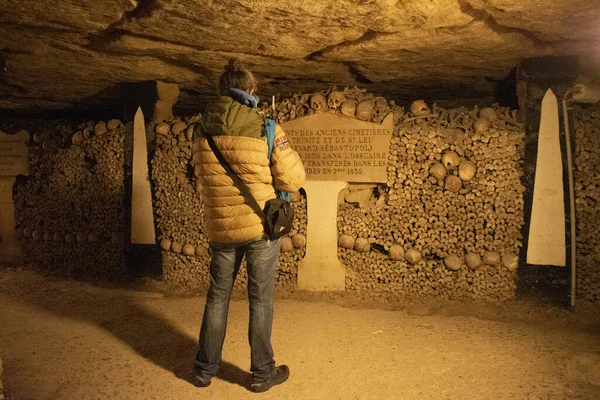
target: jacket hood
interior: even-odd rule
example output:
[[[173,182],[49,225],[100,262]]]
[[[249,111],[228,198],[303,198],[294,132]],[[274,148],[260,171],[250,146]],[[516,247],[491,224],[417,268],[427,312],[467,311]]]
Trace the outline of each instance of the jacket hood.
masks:
[[[243,136],[257,138],[262,137],[262,126],[263,120],[256,110],[241,103],[228,96],[221,96],[216,102],[209,105],[206,110],[200,124],[203,133],[215,136],[225,135],[230,136]]]

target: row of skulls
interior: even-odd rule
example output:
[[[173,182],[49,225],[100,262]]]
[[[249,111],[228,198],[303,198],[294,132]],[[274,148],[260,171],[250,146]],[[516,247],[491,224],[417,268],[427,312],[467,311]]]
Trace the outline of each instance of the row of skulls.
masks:
[[[310,98],[310,107],[317,112],[323,112],[328,108],[340,111],[342,115],[351,116],[355,116],[359,119],[367,121],[371,119],[373,115],[373,105],[371,101],[367,100],[358,103],[353,100],[347,100],[342,92],[336,91],[332,91],[326,99],[324,95],[319,93],[313,94]]]
[[[373,102],[369,100],[358,102],[346,99],[344,94],[339,91],[333,91],[326,97],[319,93],[313,94],[310,98],[310,107],[317,112],[325,112],[327,108],[335,110],[339,110],[342,115],[351,116],[355,116],[359,119],[367,121],[371,119],[373,115]],[[431,112],[423,100],[418,100],[411,103],[410,110],[413,116],[423,116],[427,115]]]

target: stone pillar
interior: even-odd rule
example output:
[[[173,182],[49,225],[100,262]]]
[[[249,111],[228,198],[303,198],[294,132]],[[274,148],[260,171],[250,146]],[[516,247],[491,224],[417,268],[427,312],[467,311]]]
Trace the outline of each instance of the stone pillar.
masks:
[[[165,83],[160,81],[156,81],[156,89],[158,98],[154,106],[153,120],[156,122],[161,122],[173,116],[173,106],[177,103],[179,96],[179,89],[178,85]]]
[[[144,82],[124,83],[120,84],[120,91],[123,113],[123,119],[128,122],[133,121],[138,108],[141,108],[144,115],[148,121],[161,122],[173,116],[173,106],[177,103],[179,95],[179,87],[175,84],[171,84],[159,81],[142,81]]]
[[[13,186],[17,175],[28,175],[28,160],[27,155],[28,151],[27,142],[29,139],[29,133],[23,130],[16,134],[9,135],[0,131],[0,263],[18,264],[23,262],[21,245],[17,237],[13,199]]]

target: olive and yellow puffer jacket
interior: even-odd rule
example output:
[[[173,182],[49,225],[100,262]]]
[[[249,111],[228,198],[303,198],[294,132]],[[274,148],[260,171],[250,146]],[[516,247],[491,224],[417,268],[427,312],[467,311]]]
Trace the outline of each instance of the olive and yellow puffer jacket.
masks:
[[[268,147],[266,139],[263,135],[263,118],[253,109],[234,100],[227,96],[221,96],[217,102],[210,105],[194,132],[193,157],[194,172],[201,185],[205,211],[205,222],[208,236],[211,241],[223,243],[235,243],[247,241],[264,236],[264,230],[261,218],[252,208],[249,199],[244,198],[212,151],[206,139],[206,135],[212,135],[216,145],[233,170],[249,188],[262,209],[267,201],[276,197],[275,188],[288,192],[297,192],[305,181],[305,171],[298,153],[291,148],[282,127],[276,126],[275,143],[271,159],[268,159]]]

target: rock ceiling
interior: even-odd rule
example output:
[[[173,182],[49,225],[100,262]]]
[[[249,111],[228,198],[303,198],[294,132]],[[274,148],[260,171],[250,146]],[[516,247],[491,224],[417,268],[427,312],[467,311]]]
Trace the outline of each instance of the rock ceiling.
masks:
[[[520,59],[544,55],[577,55],[583,68],[594,73],[600,64],[600,0],[215,0],[0,0],[0,111],[25,111],[108,107],[115,102],[114,88],[117,83],[156,79],[179,84],[181,89],[180,111],[195,111],[214,93],[217,79],[228,58],[237,57],[259,76],[262,96],[319,90],[335,85],[339,87],[358,85],[402,103],[419,97],[431,102],[449,103],[453,101],[494,102]]]

